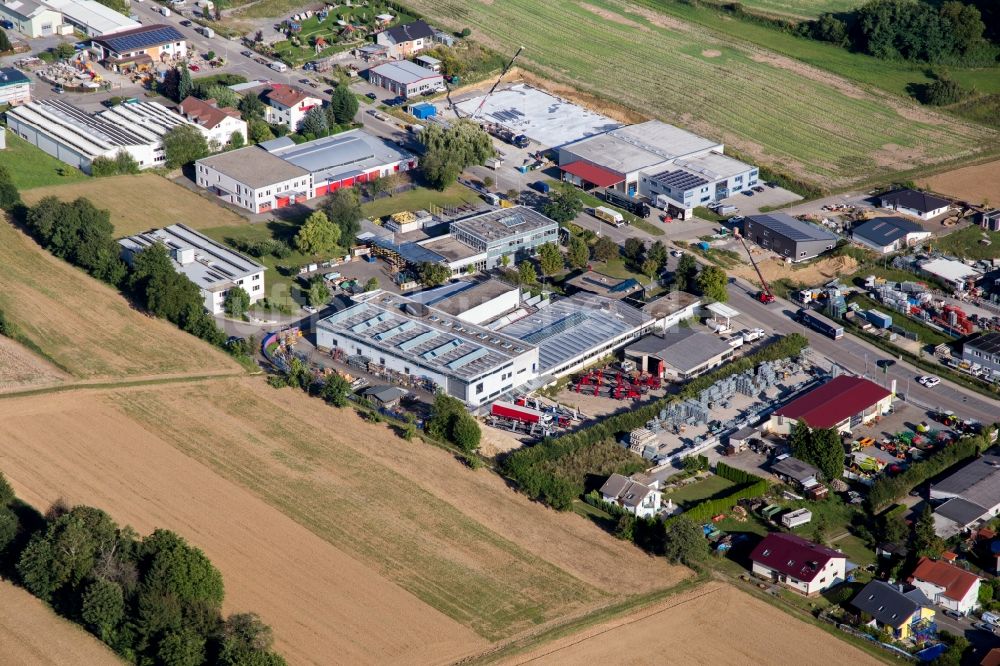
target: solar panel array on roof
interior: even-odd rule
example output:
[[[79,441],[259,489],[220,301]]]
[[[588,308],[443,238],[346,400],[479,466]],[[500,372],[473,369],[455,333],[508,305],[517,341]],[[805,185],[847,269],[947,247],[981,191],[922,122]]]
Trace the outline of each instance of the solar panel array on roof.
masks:
[[[512,228],[521,225],[525,223],[525,219],[520,215],[510,215],[512,216],[505,217],[499,220],[498,221],[508,228]]]
[[[708,184],[709,180],[683,170],[674,170],[661,173],[651,177],[655,181],[673,189],[685,191]]]
[[[832,240],[838,239],[835,235],[814,225],[796,219],[784,213],[765,214],[747,217],[752,223],[769,229],[793,241]]]
[[[122,53],[144,49],[149,47],[167,43],[185,41],[184,36],[175,28],[171,26],[157,26],[150,29],[139,31],[130,31],[130,34],[112,35],[107,37],[103,37],[98,40],[117,53]]]

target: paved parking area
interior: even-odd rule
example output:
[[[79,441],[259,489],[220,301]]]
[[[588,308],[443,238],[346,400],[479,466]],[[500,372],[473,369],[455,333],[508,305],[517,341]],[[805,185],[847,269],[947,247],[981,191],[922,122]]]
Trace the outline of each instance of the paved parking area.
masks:
[[[801,200],[801,196],[784,188],[763,186],[763,192],[753,192],[753,196],[749,196],[745,193],[740,193],[723,200],[723,203],[738,206],[740,215],[751,215],[756,214],[764,207],[776,208]]]

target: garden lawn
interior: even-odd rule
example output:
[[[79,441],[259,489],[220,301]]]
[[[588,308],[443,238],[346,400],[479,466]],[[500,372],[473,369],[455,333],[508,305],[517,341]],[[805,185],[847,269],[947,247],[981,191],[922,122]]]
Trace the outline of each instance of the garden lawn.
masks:
[[[970,226],[937,239],[934,244],[938,250],[949,254],[953,254],[965,259],[986,260],[997,258],[1000,251],[1000,232],[987,231],[977,226]],[[984,238],[989,239],[991,244],[987,245],[980,242]]]
[[[857,303],[865,309],[876,309],[891,316],[894,326],[917,335],[920,342],[930,345],[953,342],[953,338],[904,315],[889,309],[884,305],[862,295],[855,295],[850,300]]]
[[[411,7],[450,29],[470,28],[475,39],[506,53],[521,45],[525,47],[518,64],[543,76],[608,100],[608,106],[623,106],[733,146],[752,159],[829,189],[847,187],[902,171],[922,169],[995,150],[1000,136],[991,129],[927,109],[896,95],[865,87],[765,49],[742,34],[755,26],[731,20],[738,37],[722,31],[713,12],[711,28],[675,16],[685,5],[604,0],[540,3],[533,0],[412,0]],[[887,64],[869,58],[869,80]],[[767,38],[780,36],[768,29]]]
[[[462,185],[456,183],[441,191],[425,188],[418,188],[389,197],[383,197],[362,205],[362,211],[368,218],[378,218],[404,211],[426,210],[433,213],[432,208],[445,208],[482,201],[474,191]]]
[[[14,185],[21,190],[88,180],[88,176],[79,170],[49,155],[11,132],[6,132],[6,148],[0,151],[0,167],[4,167],[11,175]]]
[[[701,501],[721,495],[735,487],[733,482],[714,474],[706,478],[669,492],[664,492],[663,497],[664,502],[668,499],[687,509]]]

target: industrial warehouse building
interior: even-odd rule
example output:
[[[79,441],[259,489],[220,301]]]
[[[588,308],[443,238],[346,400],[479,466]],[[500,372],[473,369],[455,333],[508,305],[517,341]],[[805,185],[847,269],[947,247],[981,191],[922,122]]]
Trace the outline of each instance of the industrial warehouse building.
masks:
[[[121,150],[131,155],[142,169],[163,165],[166,158],[161,143],[163,135],[175,126],[189,123],[182,116],[155,102],[148,102],[120,105],[93,115],[62,100],[41,100],[15,107],[7,112],[8,127],[16,134],[56,158],[88,173],[93,160],[99,157],[115,157]]]
[[[662,208],[672,206],[688,213],[698,206],[727,197],[756,185],[758,180],[758,168],[723,155],[724,145],[659,121],[652,120],[640,124],[618,128],[560,147],[558,160],[563,179],[585,188],[604,187],[616,190],[630,196],[642,196]]]
[[[123,259],[130,264],[136,255],[156,243],[163,243],[169,251],[175,270],[189,278],[199,289],[203,297],[205,310],[213,314],[222,314],[225,297],[230,288],[241,286],[249,295],[251,304],[265,297],[264,267],[182,224],[176,224],[170,226],[119,239]]]
[[[767,214],[753,215],[745,218],[743,235],[752,242],[765,249],[771,250],[793,262],[798,262],[813,258],[826,251],[831,250],[836,246],[838,238],[835,234],[820,227],[797,219],[785,213],[776,212]]]
[[[656,330],[663,331],[670,330],[677,326],[680,322],[693,318],[701,305],[701,299],[687,292],[677,290],[669,292],[641,307],[642,311],[653,318]]]
[[[619,302],[591,295],[549,300],[522,294],[519,289],[494,280],[478,281],[461,280],[407,297],[372,291],[355,297],[352,305],[317,323],[317,343],[324,348],[339,349],[348,356],[357,356],[402,375],[420,378],[475,407],[488,403],[520,387],[538,387],[613,352],[650,329],[653,321],[638,310]]]
[[[931,232],[924,230],[918,223],[899,217],[881,217],[869,220],[855,227],[852,231],[852,239],[856,242],[882,254],[887,254],[915,244],[931,236]]]
[[[123,32],[141,27],[139,23],[116,11],[94,0],[44,0],[44,4],[62,14],[63,21],[88,37],[98,37]]]
[[[869,380],[860,377],[840,375],[798,397],[776,410],[765,427],[767,431],[780,434],[788,434],[794,424],[801,420],[811,428],[818,429],[833,428],[840,432],[850,433],[854,427],[871,421],[887,412],[891,405],[893,393]]]
[[[955,290],[963,291],[976,284],[983,276],[982,272],[960,261],[943,258],[936,258],[919,264],[919,268],[923,273],[936,278],[949,285]]]
[[[425,92],[433,92],[443,90],[443,77],[441,73],[406,60],[383,63],[366,71],[368,79],[372,85],[384,88],[396,95],[408,98],[419,95]]]
[[[521,206],[510,208],[502,208],[452,222],[450,228],[450,233],[455,239],[479,252],[485,253],[484,270],[494,269],[501,264],[502,257],[506,256],[515,260],[533,254],[535,249],[542,244],[558,241],[558,223],[530,208]]]
[[[197,160],[195,168],[197,185],[208,189],[221,199],[256,213],[265,212],[328,194],[340,188],[374,180],[392,173],[406,171],[416,166],[416,157],[385,140],[358,129],[298,144],[286,137]]]
[[[649,335],[626,347],[624,351],[625,358],[634,360],[641,371],[672,380],[684,380],[692,378],[724,363],[734,355],[735,351],[725,340],[713,334],[698,332],[688,328],[679,328],[673,331],[668,330],[656,335]]]
[[[0,19],[9,20],[17,31],[30,38],[36,38],[60,34],[68,34],[72,32],[72,26],[64,24],[62,14],[42,3],[31,0],[7,0],[0,3]]]
[[[1000,375],[1000,332],[987,332],[974,339],[964,342],[962,350],[962,359],[972,364],[977,364],[991,371],[995,374]]]
[[[930,492],[931,501],[944,501],[934,509],[935,532],[940,536],[947,538],[976,527],[990,520],[1000,514],[1000,455],[984,455],[961,468],[939,482],[931,485]]]
[[[31,83],[29,78],[19,70],[12,68],[4,67],[0,69],[0,104],[17,105],[30,102],[31,98]]]

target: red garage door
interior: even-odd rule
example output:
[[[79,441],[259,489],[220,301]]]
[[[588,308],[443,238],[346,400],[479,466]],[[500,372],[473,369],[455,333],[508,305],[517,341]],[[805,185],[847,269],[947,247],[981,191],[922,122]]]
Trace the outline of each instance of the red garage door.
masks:
[[[355,179],[352,177],[345,179],[341,181],[341,186],[344,187],[350,187],[354,185]]]
[[[281,208],[289,205],[290,201],[290,197],[278,197],[276,203],[276,208]]]
[[[327,184],[316,187],[315,192],[315,196],[321,196],[327,194],[329,190],[329,186],[330,185]]]

